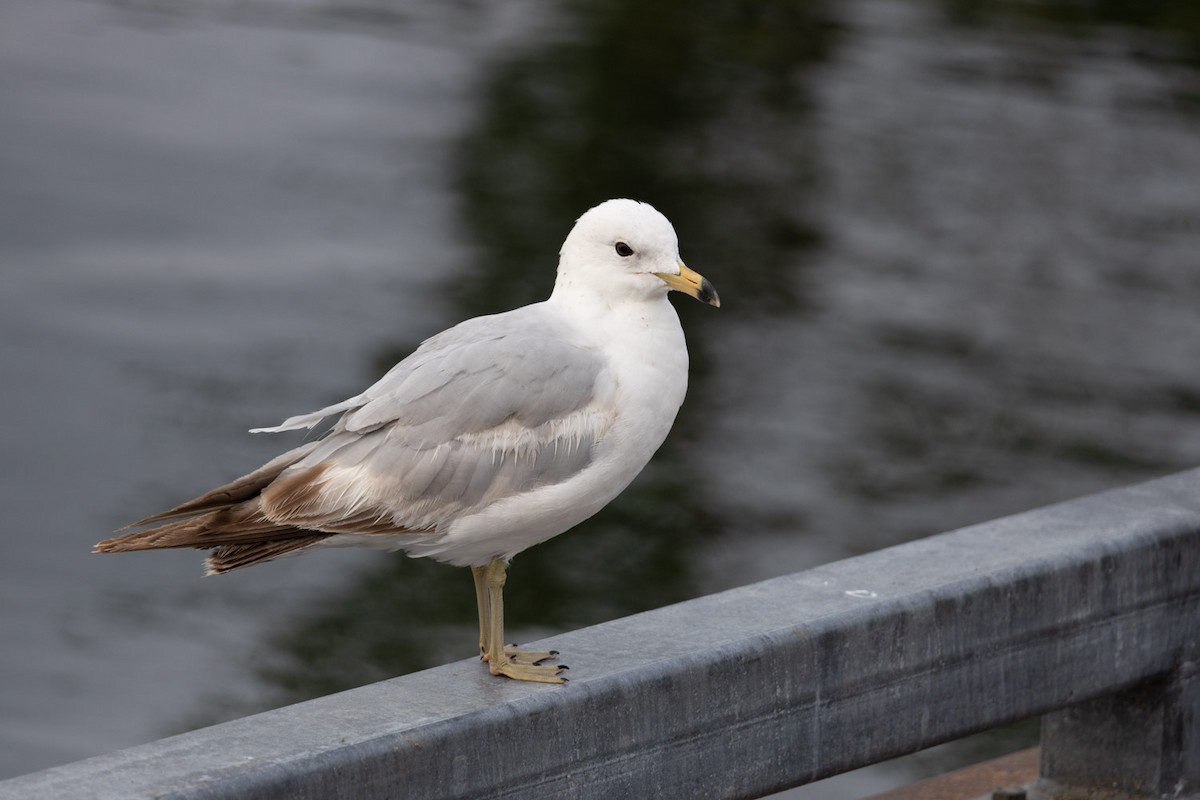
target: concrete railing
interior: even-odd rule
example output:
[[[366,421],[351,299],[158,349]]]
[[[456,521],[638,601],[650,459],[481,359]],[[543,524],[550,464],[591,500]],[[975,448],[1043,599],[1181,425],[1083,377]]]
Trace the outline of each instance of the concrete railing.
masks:
[[[1121,790],[1149,798],[1200,795],[1200,470],[987,523],[555,637],[550,643],[569,657],[571,683],[560,688],[491,678],[475,660],[463,661],[0,783],[0,798],[461,798],[753,798],[1016,720],[1044,714],[1041,791],[1063,786]]]

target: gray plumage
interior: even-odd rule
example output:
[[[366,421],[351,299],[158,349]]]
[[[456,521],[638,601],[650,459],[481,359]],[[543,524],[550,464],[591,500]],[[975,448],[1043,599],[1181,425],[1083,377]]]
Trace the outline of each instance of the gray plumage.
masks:
[[[323,438],[289,452],[254,472],[169,511],[139,521],[135,526],[195,518],[99,543],[100,552],[167,547],[222,547],[210,560],[210,571],[223,571],[279,556],[278,548],[266,548],[257,537],[267,533],[298,550],[338,533],[408,534],[417,545],[456,518],[496,502],[567,478],[585,469],[612,419],[603,409],[613,390],[604,355],[596,348],[573,342],[571,329],[540,312],[540,306],[529,306],[501,314],[468,320],[431,338],[364,392],[345,401],[258,431],[275,432],[313,427],[334,413],[341,416]],[[254,541],[241,544],[248,525]]]
[[[584,520],[617,495],[642,468],[666,436],[686,391],[688,360],[682,330],[665,294],[673,288],[714,306],[720,304],[710,283],[683,265],[671,224],[651,207],[627,199],[606,202],[582,216],[563,244],[556,287],[548,300],[500,314],[470,319],[429,339],[364,392],[339,403],[258,431],[277,432],[314,427],[327,417],[337,419],[319,440],[295,448],[239,479],[130,527],[153,526],[98,543],[99,553],[182,546],[210,550],[209,572],[223,572],[321,544],[353,544],[398,549],[456,564],[476,566],[507,558]]]

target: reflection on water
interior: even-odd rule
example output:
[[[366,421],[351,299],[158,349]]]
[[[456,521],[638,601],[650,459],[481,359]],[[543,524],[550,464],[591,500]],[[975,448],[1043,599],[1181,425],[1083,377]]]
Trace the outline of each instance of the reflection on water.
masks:
[[[836,37],[823,2],[736,4],[674,0],[649,5],[625,0],[597,3],[563,3],[557,12],[563,32],[553,41],[505,59],[488,70],[477,115],[462,145],[456,183],[466,223],[484,250],[478,265],[480,281],[466,297],[469,313],[544,297],[548,241],[558,241],[579,212],[610,196],[653,198],[678,229],[686,260],[690,256],[721,269],[721,289],[736,300],[731,307],[791,310],[797,301],[797,254],[814,244],[817,234],[807,216],[807,197],[816,169],[804,119],[811,105],[806,71],[827,56]]]
[[[1024,32],[1046,32],[1087,41],[1101,40],[1111,33],[1115,42],[1129,48],[1127,54],[1135,58],[1152,58],[1200,65],[1200,13],[1193,4],[1182,2],[1139,2],[1135,0],[1102,0],[1085,4],[1064,0],[1042,0],[1036,4],[1014,0],[939,0],[945,22],[984,29],[1008,27]],[[1161,35],[1150,38],[1138,38],[1140,31]]]
[[[279,60],[237,62],[266,87],[303,85],[302,106],[356,111],[349,123],[334,112],[301,144],[264,110],[261,160],[279,139],[295,151],[244,208],[285,206],[264,233],[272,265],[313,253],[302,272],[360,268],[351,280],[326,282],[268,268],[266,277],[193,267],[212,280],[208,306],[245,307],[246,318],[212,332],[208,318],[154,346],[163,321],[122,305],[125,284],[81,298],[29,290],[72,324],[110,314],[115,343],[136,349],[140,378],[185,389],[154,388],[145,413],[160,426],[187,429],[191,452],[211,462],[142,492],[126,519],[165,504],[278,449],[281,440],[205,448],[212,430],[260,423],[346,396],[410,350],[416,339],[458,319],[544,298],[552,285],[556,249],[577,214],[610,195],[654,202],[678,227],[684,259],[715,282],[725,304],[720,311],[679,303],[693,359],[692,386],[675,430],[645,476],[592,521],[515,559],[506,599],[513,636],[529,639],[1200,463],[1200,382],[1194,363],[1200,293],[1200,124],[1196,119],[1198,18],[1187,3],[1044,3],[871,0],[842,3],[545,2],[492,21],[529,34],[497,41],[477,12],[456,11],[434,21],[398,7],[255,4],[249,18],[210,6],[229,38],[275,46]],[[220,653],[259,677],[237,677],[219,710],[197,711],[193,724],[324,693],[471,655],[477,633],[468,571],[401,557],[363,556],[354,577],[287,595],[296,610],[284,626],[263,598],[278,600],[290,569],[308,581],[332,563],[319,556],[149,599],[135,576],[122,582],[121,606],[170,620],[221,595],[233,598],[216,618],[272,628],[266,655],[235,642]],[[810,798],[848,796],[1023,744],[1037,735],[1030,724],[798,793]],[[252,237],[255,215],[218,204],[192,210],[194,253]],[[90,435],[152,475],[163,445],[127,433],[117,440]],[[235,345],[280,327],[289,333],[242,359],[225,356]],[[286,309],[267,306],[261,285],[282,274],[293,292]],[[171,141],[161,165],[208,153],[204,142]],[[440,163],[412,142],[455,133]],[[495,48],[483,66],[458,60],[484,38]],[[196,303],[138,282],[147,302]],[[215,198],[204,158],[190,178]],[[437,62],[438,92],[426,90],[422,66]],[[385,39],[368,48],[379,61],[363,71],[364,40]],[[254,418],[226,410],[247,394]],[[3,324],[39,329],[27,311]],[[309,32],[277,41],[271,27]],[[430,285],[453,261],[462,271]],[[160,635],[155,659],[175,651]],[[393,219],[415,220],[396,236]],[[183,352],[191,369],[171,368]],[[139,402],[134,391],[111,404]]]

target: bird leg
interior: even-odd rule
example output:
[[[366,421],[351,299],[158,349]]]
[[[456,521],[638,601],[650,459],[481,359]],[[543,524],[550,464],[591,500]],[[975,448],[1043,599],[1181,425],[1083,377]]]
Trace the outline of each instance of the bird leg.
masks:
[[[489,566],[471,566],[476,593],[480,630],[480,659],[485,662],[490,661],[491,618],[490,614],[491,602],[488,589],[487,578]],[[520,651],[515,644],[506,644],[504,648],[509,660],[516,663],[535,664],[559,655],[557,651]],[[500,621],[503,625],[503,613],[501,609]]]
[[[471,569],[475,588],[480,632],[479,637],[479,644],[480,660],[487,662],[489,654],[489,627],[490,605],[486,582],[487,566],[472,566]]]
[[[514,645],[504,645],[503,590],[506,580],[507,563],[503,557],[495,557],[484,567],[472,566],[480,618],[480,645],[481,659],[489,664],[489,672],[494,675],[503,675],[518,680],[557,683],[565,683],[566,679],[559,676],[565,667],[553,665],[542,666],[540,662],[556,657],[558,651],[530,651],[520,650]]]

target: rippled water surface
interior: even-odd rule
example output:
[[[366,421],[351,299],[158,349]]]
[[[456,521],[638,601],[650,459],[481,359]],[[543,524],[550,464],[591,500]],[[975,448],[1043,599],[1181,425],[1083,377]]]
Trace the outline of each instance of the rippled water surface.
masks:
[[[550,291],[558,245],[578,213],[610,195],[649,199],[677,224],[685,259],[720,288],[721,311],[679,303],[693,356],[692,388],[671,439],[641,480],[595,519],[515,560],[507,597],[514,639],[550,634],[1200,463],[1200,24],[1187,3],[972,3],[895,0],[796,3],[638,2],[479,4],[11,0],[0,11],[0,345],[4,523],[0,549],[0,778],[134,744],[169,733],[471,655],[475,633],[473,594],[466,571],[374,553],[328,551],[206,580],[195,552],[95,557],[89,548],[114,528],[255,466],[295,440],[243,432],[354,394],[426,336],[462,318],[540,299]],[[1037,731],[1026,725],[796,791],[794,797],[846,797],[1029,742]]]

